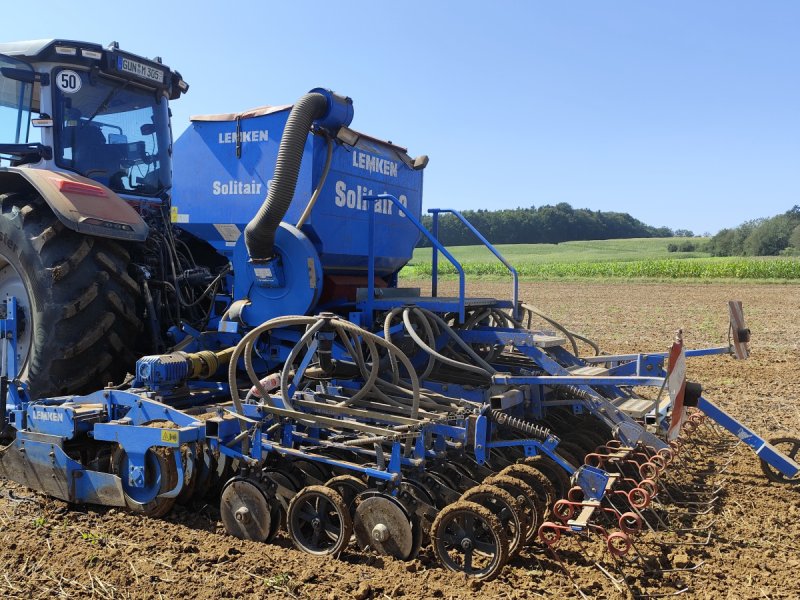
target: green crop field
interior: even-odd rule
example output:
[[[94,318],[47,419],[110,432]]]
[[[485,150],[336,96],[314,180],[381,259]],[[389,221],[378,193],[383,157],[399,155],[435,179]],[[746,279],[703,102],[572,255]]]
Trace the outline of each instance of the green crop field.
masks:
[[[715,279],[800,280],[800,259],[785,257],[736,257],[714,258],[704,252],[668,252],[667,246],[689,240],[700,246],[708,238],[637,238],[611,240],[568,242],[557,244],[535,244],[501,245],[497,248],[517,270],[521,277],[535,279],[586,278]],[[468,275],[493,277],[507,275],[505,267],[483,246],[463,246],[448,248],[461,264]],[[415,251],[413,259],[403,272],[403,276],[431,276],[431,248],[420,248]],[[457,270],[440,254],[439,273],[452,276]]]

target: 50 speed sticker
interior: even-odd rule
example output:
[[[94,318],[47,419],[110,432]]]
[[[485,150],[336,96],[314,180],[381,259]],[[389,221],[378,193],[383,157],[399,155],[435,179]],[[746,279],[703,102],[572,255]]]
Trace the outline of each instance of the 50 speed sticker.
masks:
[[[82,86],[82,80],[80,74],[72,70],[61,70],[56,77],[56,84],[59,90],[67,94],[73,94],[78,92]]]

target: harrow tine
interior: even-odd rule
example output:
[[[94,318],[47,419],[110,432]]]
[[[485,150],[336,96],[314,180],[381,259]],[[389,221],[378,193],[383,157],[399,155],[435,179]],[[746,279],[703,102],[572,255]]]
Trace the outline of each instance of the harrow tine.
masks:
[[[559,565],[566,577],[571,583],[576,591],[582,599],[589,600],[589,598],[580,588],[570,571],[566,566],[558,553],[553,546],[545,545],[545,552],[551,556]]]
[[[682,595],[690,592],[692,588],[690,586],[686,586],[675,592],[670,592],[650,594],[651,593],[641,594],[632,594],[635,599],[655,598],[672,597]]]
[[[619,584],[624,583],[630,592],[630,587],[627,583],[625,575],[622,573],[620,573],[621,577],[616,579],[607,569],[602,566],[599,561],[594,561],[595,566],[607,577],[620,593],[624,593],[624,591]]]
[[[702,541],[695,542],[685,541],[674,541],[670,542],[670,545],[691,546],[706,546],[710,544],[711,538],[713,533],[710,529],[706,534],[705,539]]]
[[[664,574],[682,572],[693,572],[698,570],[706,564],[706,560],[703,560],[690,567],[662,568],[645,571],[645,574],[649,575],[656,574],[662,575]]]
[[[698,501],[679,500],[675,500],[674,504],[681,507],[698,506],[709,506],[713,504],[720,498],[719,494],[713,496],[710,500]]]

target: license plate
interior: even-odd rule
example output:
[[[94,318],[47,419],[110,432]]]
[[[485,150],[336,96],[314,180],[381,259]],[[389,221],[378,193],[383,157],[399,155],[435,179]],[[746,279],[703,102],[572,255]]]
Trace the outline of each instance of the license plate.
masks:
[[[117,67],[119,71],[125,72],[156,83],[163,84],[164,80],[164,71],[136,61],[123,57],[118,57],[118,62]]]

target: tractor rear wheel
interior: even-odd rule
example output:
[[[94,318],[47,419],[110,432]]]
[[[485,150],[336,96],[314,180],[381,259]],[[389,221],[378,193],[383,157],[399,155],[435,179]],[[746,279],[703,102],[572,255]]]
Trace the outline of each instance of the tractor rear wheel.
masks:
[[[139,284],[128,274],[129,253],[122,245],[112,240],[82,235],[65,227],[36,192],[0,194],[0,302],[13,296],[17,299],[19,323],[16,350],[19,378],[27,382],[32,398],[87,392],[111,381],[118,382],[134,364],[135,356],[132,345],[141,329]]]

